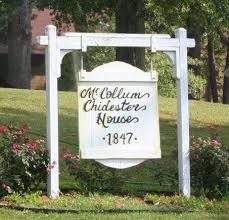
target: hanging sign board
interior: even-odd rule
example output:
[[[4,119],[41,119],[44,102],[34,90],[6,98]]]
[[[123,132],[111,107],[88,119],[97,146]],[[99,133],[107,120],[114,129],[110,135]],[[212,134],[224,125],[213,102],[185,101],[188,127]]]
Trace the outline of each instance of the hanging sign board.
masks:
[[[80,154],[82,159],[95,159],[99,160],[110,159],[140,159],[161,158],[160,146],[157,91],[157,77],[151,73],[143,71],[126,63],[117,61],[97,67],[91,72],[84,72],[78,84],[79,120],[79,132]]]

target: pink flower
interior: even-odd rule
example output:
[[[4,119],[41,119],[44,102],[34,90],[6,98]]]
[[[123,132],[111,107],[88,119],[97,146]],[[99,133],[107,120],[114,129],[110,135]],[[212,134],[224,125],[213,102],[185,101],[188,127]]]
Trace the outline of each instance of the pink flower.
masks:
[[[23,134],[24,133],[20,130],[18,131],[16,131],[12,134],[19,136]]]
[[[19,152],[17,149],[13,149],[12,152],[17,155]]]
[[[38,146],[34,144],[27,144],[26,147],[32,150],[37,150],[38,148]]]
[[[57,163],[55,162],[54,164],[54,160],[51,166],[50,164],[49,164],[46,170],[47,170],[48,174],[51,170],[52,169],[56,166],[53,166]]]
[[[220,145],[221,143],[216,140],[212,140],[210,143],[210,144],[215,145]]]
[[[78,158],[78,155],[67,153],[61,153],[60,156],[61,159],[74,159]]]
[[[0,133],[5,133],[8,129],[8,127],[6,126],[0,126]]]
[[[2,183],[2,188],[4,189],[8,186],[6,184]]]
[[[14,132],[13,134],[19,136],[25,133],[28,129],[28,127],[27,126],[23,126],[25,127],[20,128],[20,130]]]
[[[5,183],[2,183],[1,187],[5,190],[9,192],[10,190],[11,192],[11,190],[10,186]]]
[[[20,144],[16,143],[15,142],[12,146],[14,150],[18,149],[20,146]]]
[[[49,150],[48,149],[44,149],[42,152],[45,154],[48,154],[49,152]]]
[[[208,129],[213,130],[215,130],[219,128],[219,125],[210,124],[206,127],[208,127]]]
[[[41,144],[46,142],[45,141],[44,139],[43,139],[35,139],[35,143]]]
[[[13,149],[12,150],[13,153],[17,155],[19,152],[18,148],[19,149],[20,148],[20,144],[16,143],[15,142],[12,146]]]
[[[26,125],[19,130],[23,133],[24,133],[28,131],[28,127]]]
[[[46,169],[49,174],[51,170],[51,169],[50,165],[48,165],[47,169]]]

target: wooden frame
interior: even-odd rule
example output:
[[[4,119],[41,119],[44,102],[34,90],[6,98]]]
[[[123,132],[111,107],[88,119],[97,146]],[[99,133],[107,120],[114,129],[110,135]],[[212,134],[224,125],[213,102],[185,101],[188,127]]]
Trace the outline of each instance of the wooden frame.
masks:
[[[85,52],[89,46],[131,47],[139,47],[150,48],[152,52],[161,51],[165,52],[170,57],[175,69],[175,75],[177,82],[177,116],[178,130],[177,134],[178,138],[178,157],[179,179],[179,189],[185,196],[190,197],[190,172],[189,149],[189,120],[188,97],[188,83],[187,60],[187,48],[196,46],[194,39],[188,39],[186,30],[182,28],[176,29],[176,38],[172,38],[168,35],[146,34],[112,34],[103,33],[99,34],[95,33],[66,33],[62,36],[56,36],[56,26],[50,25],[45,28],[45,36],[39,36],[37,39],[38,44],[46,46],[46,50],[45,54],[46,58],[46,81],[47,103],[47,138],[50,154],[50,160],[51,164],[55,164],[48,177],[48,195],[53,198],[59,197],[59,166],[58,143],[58,107],[57,84],[57,79],[60,75],[61,70],[60,66],[64,55],[74,50],[80,50]]]

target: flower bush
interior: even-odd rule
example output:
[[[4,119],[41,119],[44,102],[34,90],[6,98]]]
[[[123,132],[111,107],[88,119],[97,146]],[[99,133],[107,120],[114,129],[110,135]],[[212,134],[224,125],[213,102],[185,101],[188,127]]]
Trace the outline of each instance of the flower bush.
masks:
[[[217,139],[219,139],[217,133],[218,126],[214,125],[209,125],[208,128],[210,131],[210,137],[205,138],[201,137],[192,137],[191,140],[190,156],[191,162],[191,182],[195,193],[206,196],[211,198],[214,197],[222,197],[228,195],[229,177],[229,150],[227,146],[226,146]]]
[[[18,127],[14,125],[10,125],[6,126],[0,126],[0,196],[8,193],[17,192],[21,193],[35,188],[41,183],[46,182],[47,172],[49,165],[49,156],[43,139],[36,139],[28,137],[28,127],[26,126]]]

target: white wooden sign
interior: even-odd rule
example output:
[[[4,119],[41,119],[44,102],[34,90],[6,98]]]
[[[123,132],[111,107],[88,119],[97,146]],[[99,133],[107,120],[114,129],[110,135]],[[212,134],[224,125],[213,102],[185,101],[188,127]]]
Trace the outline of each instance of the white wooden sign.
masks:
[[[120,168],[132,166],[148,158],[153,158],[160,157],[159,140],[158,116],[156,90],[156,83],[153,76],[132,68],[119,64],[121,68],[109,66],[114,64],[109,64],[107,70],[106,67],[97,68],[90,73],[84,73],[80,72],[80,83],[79,88],[81,96],[80,97],[80,127],[93,129],[90,131],[84,130],[85,134],[80,134],[81,138],[81,153],[83,158],[97,158],[96,160],[108,166]],[[50,154],[50,163],[55,163],[48,176],[48,195],[53,198],[59,197],[59,171],[58,138],[58,111],[57,78],[61,76],[60,67],[64,55],[74,50],[86,52],[88,47],[98,46],[119,47],[138,47],[149,48],[151,52],[162,51],[168,55],[174,67],[174,77],[176,78],[177,92],[177,129],[178,151],[179,189],[185,196],[190,197],[190,173],[189,150],[189,121],[188,96],[187,48],[194,47],[195,43],[194,39],[188,39],[186,30],[182,28],[176,29],[175,39],[166,34],[127,34],[105,33],[66,33],[62,36],[57,36],[56,31],[56,27],[50,24],[46,28],[46,34],[37,38],[37,43],[46,47],[46,77],[47,111],[47,138]],[[133,98],[126,97],[126,102],[130,103],[129,111],[130,115],[125,111],[110,111],[105,106],[103,111],[90,110],[92,103],[88,102],[91,98],[86,92],[91,88],[97,90],[98,95],[95,95],[95,101],[104,105],[105,99],[101,98],[102,94],[112,96],[111,101],[115,107],[119,102],[114,93],[141,93]],[[113,118],[116,115],[123,115],[125,118],[119,127]],[[141,109],[132,106],[137,104],[141,105]],[[104,84],[104,80],[109,81],[106,87]],[[85,112],[82,110],[88,101]]]
[[[159,128],[157,82],[156,72],[145,72],[135,67],[123,62],[116,61],[97,67],[91,72],[84,72],[83,77],[78,84],[79,131],[80,153],[82,159],[96,159],[106,165],[118,168],[124,168],[135,165],[144,159],[157,158],[161,158],[160,143]],[[138,159],[132,160],[130,164],[130,159]],[[112,163],[107,160],[111,159]],[[121,161],[116,159],[122,159]]]

